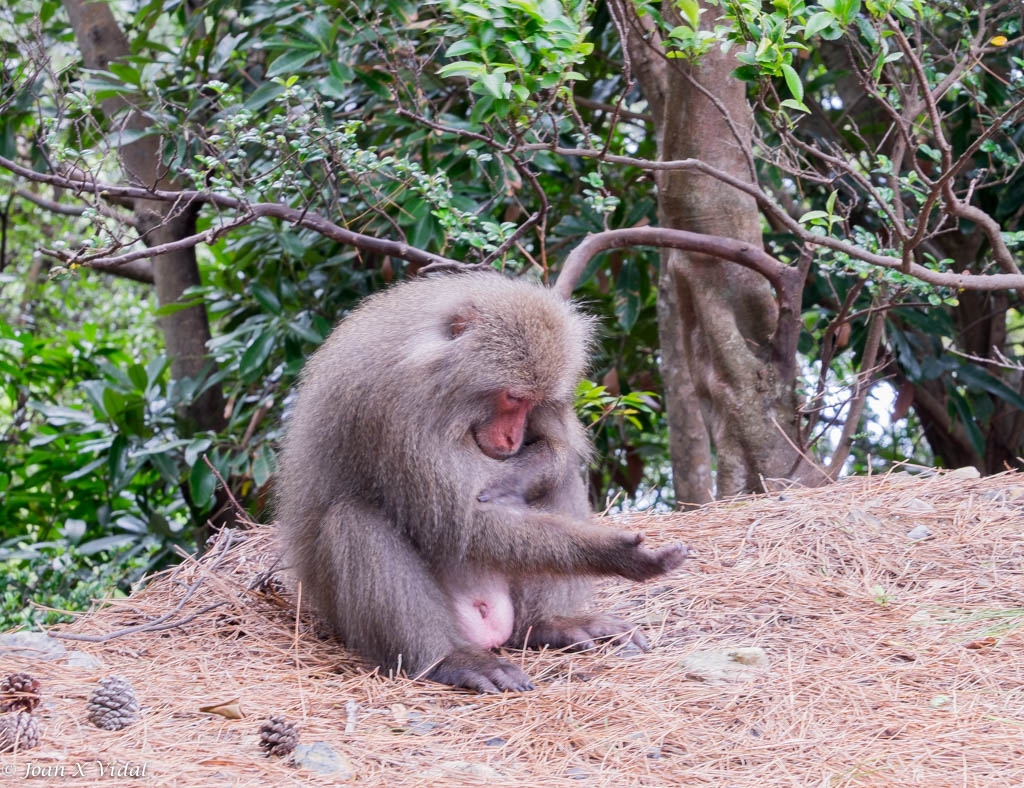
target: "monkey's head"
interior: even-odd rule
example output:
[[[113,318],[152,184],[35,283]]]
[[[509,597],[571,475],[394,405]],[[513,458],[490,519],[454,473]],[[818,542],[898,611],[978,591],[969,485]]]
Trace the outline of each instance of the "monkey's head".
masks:
[[[444,274],[402,282],[365,300],[338,327],[306,366],[301,395],[314,404],[305,409],[303,440],[337,459],[353,452],[380,466],[362,468],[370,480],[387,478],[388,464],[397,456],[422,473],[425,488],[437,484],[438,468],[459,469],[452,450],[471,449],[497,461],[512,456],[537,431],[530,429],[544,417],[573,418],[572,404],[576,386],[586,368],[594,322],[571,304],[544,286],[487,272]],[[452,469],[452,486],[462,485]]]
[[[506,459],[519,451],[527,435],[531,414],[538,408],[570,408],[577,384],[585,371],[592,335],[592,320],[578,312],[574,306],[540,285],[485,274],[465,276],[473,285],[458,284],[456,297],[441,314],[442,330],[447,343],[437,369],[446,398],[459,405],[449,412],[468,418],[468,429],[482,453],[494,459]]]

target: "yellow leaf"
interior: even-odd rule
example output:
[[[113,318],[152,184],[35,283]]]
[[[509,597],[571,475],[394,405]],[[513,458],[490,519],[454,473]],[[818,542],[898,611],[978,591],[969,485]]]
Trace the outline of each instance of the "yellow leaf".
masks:
[[[1008,37],[1001,35],[992,38],[989,43],[994,46],[999,47],[1005,46],[1008,41]]]
[[[201,712],[219,715],[228,719],[242,719],[244,716],[240,707],[240,700],[237,698],[231,700],[213,705],[199,707],[199,711]]]

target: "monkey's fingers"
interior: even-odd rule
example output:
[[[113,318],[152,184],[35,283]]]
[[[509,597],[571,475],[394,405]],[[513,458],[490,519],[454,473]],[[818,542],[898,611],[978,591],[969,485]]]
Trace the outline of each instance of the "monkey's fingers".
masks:
[[[685,544],[681,542],[676,542],[672,544],[654,551],[662,559],[663,571],[667,572],[677,568],[682,565],[685,560],[692,557],[689,547]]]
[[[638,546],[632,549],[632,560],[625,563],[620,572],[624,576],[632,580],[643,581],[662,575],[679,567],[690,555],[688,547],[680,541],[670,545],[652,550],[642,546]]]
[[[557,617],[534,627],[527,645],[534,648],[549,647],[580,651],[596,648],[599,641],[610,641],[617,645],[627,645],[631,643],[643,650],[648,650],[647,640],[639,630],[620,619],[607,615],[599,615],[568,617]]]
[[[598,640],[606,640],[615,645],[624,646],[632,644],[644,651],[649,650],[649,645],[646,638],[638,627],[633,626],[626,622],[613,616],[603,615],[596,615],[588,619],[585,625],[591,636]]]
[[[566,628],[560,633],[561,647],[573,651],[587,651],[597,648],[597,643],[587,629],[581,626],[571,626]]]
[[[499,506],[504,506],[525,505],[523,494],[512,492],[505,492],[498,490],[484,489],[477,497],[478,502],[483,503],[490,503]]]

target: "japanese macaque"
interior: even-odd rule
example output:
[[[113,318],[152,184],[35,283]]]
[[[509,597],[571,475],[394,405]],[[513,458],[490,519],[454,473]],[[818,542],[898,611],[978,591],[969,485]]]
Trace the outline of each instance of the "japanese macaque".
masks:
[[[573,393],[586,365],[592,322],[547,288],[485,272],[452,274],[408,281],[371,297],[344,319],[306,365],[286,432],[278,477],[278,517],[289,561],[301,585],[301,594],[331,623],[344,643],[380,667],[482,692],[529,690],[533,684],[524,672],[492,651],[498,647],[588,648],[604,638],[646,646],[644,636],[622,620],[585,611],[594,577],[611,574],[642,581],[678,568],[688,554],[681,542],[650,550],[641,535],[593,523],[581,472],[591,447],[573,409]]]

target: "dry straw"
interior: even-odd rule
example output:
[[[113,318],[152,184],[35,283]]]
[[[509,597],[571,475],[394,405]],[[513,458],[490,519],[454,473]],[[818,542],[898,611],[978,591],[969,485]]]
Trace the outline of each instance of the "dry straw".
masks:
[[[301,744],[324,741],[340,756],[353,784],[389,786],[456,785],[948,786],[1024,785],[1024,477],[1010,474],[980,480],[957,474],[899,475],[847,480],[830,487],[719,503],[691,513],[630,518],[629,526],[646,530],[651,544],[684,538],[700,555],[675,576],[643,585],[607,582],[600,602],[645,627],[654,647],[649,654],[619,653],[614,648],[586,654],[506,652],[537,680],[538,690],[518,695],[479,696],[415,680],[377,676],[321,632],[309,617],[295,618],[292,592],[260,580],[275,561],[274,529],[260,526],[229,543],[224,536],[203,558],[160,576],[132,598],[110,601],[64,630],[95,636],[137,626],[173,612],[158,631],[136,631],[105,642],[74,644],[103,662],[102,670],[3,657],[5,672],[24,669],[42,680],[44,739],[39,748],[16,756],[18,769],[60,770],[77,785],[130,784],[100,776],[95,765],[144,767],[146,785],[202,786],[327,785],[339,782],[261,754],[259,726],[273,714],[298,724]],[[99,731],[85,722],[85,701],[101,676],[120,674],[133,685],[143,710],[141,722],[119,732]],[[709,681],[686,660],[699,652],[762,649],[766,659],[731,679]],[[245,715],[239,720],[199,710],[223,703]]]

